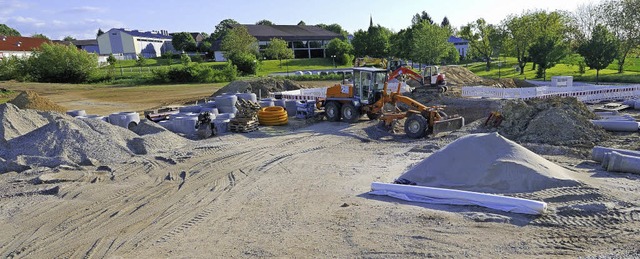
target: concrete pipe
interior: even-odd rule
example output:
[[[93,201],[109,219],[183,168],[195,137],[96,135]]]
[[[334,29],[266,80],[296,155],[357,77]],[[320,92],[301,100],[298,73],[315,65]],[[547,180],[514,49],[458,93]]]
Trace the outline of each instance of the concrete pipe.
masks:
[[[180,122],[181,132],[187,135],[191,135],[196,133],[196,126],[198,119],[197,117],[184,117]]]
[[[270,107],[274,106],[274,101],[272,100],[263,100],[259,102],[261,107]]]
[[[245,100],[250,101],[257,102],[257,97],[255,93],[239,93],[235,95],[237,96],[239,100]]]
[[[274,106],[277,106],[282,107],[286,109],[286,101],[283,99],[278,99],[274,100]]]
[[[220,106],[216,109],[218,109],[219,113],[233,113],[233,114],[237,113],[238,109],[236,107],[232,106]]]
[[[610,121],[635,121],[635,118],[630,115],[606,115],[604,116],[600,116],[601,120]]]
[[[230,120],[228,119],[221,119],[217,118],[217,119],[213,121],[215,127],[218,134],[227,132],[228,131],[228,127]]]
[[[595,115],[599,117],[608,116],[615,116],[619,115],[619,112],[617,111],[607,111],[605,112],[594,112]]]
[[[628,105],[632,109],[636,107],[635,104],[635,102],[638,100],[630,99],[628,100],[624,100],[622,104],[624,105]]]
[[[614,151],[622,154],[640,157],[640,151],[638,151],[622,149],[609,148],[600,146],[595,146],[592,150],[592,160],[596,161],[597,162],[602,162],[606,153]]]
[[[197,105],[193,105],[191,106],[184,106],[179,108],[179,111],[185,113],[199,113],[201,111],[202,107]]]
[[[623,154],[613,151],[610,155],[609,162],[607,167],[607,171],[611,171],[629,173],[640,174],[640,157],[627,155]]]
[[[87,114],[85,110],[70,110],[66,112],[66,114],[71,116],[74,117],[83,116],[87,116]]]
[[[216,108],[211,108],[206,107],[202,108],[201,112],[208,112],[214,115],[218,115],[219,113],[218,109]]]
[[[635,132],[639,130],[640,125],[638,122],[632,121],[619,121],[599,120],[593,120],[591,121],[594,125],[599,126],[606,130],[610,131],[623,132]]]
[[[202,103],[202,107],[209,108],[217,108],[216,103],[215,101],[209,101],[207,102],[203,104]]]
[[[159,125],[168,130],[173,132],[174,131],[172,127],[173,125],[173,121],[167,120],[162,121],[158,122]]]
[[[285,108],[288,114],[288,116],[295,116],[296,114],[297,109],[297,105],[298,101],[292,100],[287,100],[285,104]]]

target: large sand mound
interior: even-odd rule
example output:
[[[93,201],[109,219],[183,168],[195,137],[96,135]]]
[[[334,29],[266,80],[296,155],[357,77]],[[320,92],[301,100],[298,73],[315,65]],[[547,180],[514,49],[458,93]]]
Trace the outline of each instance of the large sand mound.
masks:
[[[551,162],[514,142],[507,139],[496,133],[484,133],[465,136],[451,143],[427,158],[402,175],[399,180],[404,179],[422,186],[447,188],[471,191],[495,193],[509,193],[532,192],[550,188],[578,185],[580,183],[570,177],[567,170]]]
[[[504,120],[499,128],[499,132],[510,139],[520,142],[542,143],[556,145],[582,145],[591,147],[609,136],[607,132],[591,123],[590,120],[596,117],[585,105],[574,98],[568,98],[554,97],[556,98],[536,99],[526,101],[518,100],[509,101],[503,107],[502,112],[504,116]]]
[[[40,96],[34,91],[25,91],[20,94],[15,98],[9,102],[15,105],[21,109],[31,109],[43,111],[50,111],[65,112],[67,109],[47,99]]]
[[[478,76],[468,69],[464,67],[460,66],[445,66],[441,68],[441,72],[445,74],[447,80],[447,84],[451,86],[491,86],[503,88],[528,87],[532,87],[536,85],[534,85],[523,80],[508,78],[497,79],[497,80],[485,78]]]

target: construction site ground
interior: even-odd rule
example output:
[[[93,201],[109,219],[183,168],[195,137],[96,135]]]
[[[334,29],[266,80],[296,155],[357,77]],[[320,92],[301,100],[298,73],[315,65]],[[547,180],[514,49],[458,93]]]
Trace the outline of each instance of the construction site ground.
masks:
[[[407,170],[457,138],[473,133],[496,131],[481,125],[488,112],[503,107],[502,101],[461,99],[452,94],[434,97],[416,92],[414,97],[425,103],[443,103],[467,119],[468,125],[458,131],[422,139],[407,139],[399,126],[390,128],[364,118],[354,123],[291,119],[287,126],[265,127],[250,133],[230,133],[204,140],[190,141],[187,145],[167,151],[135,156],[121,163],[77,167],[37,168],[0,175],[0,257],[15,258],[175,258],[277,257],[282,258],[422,258],[429,257],[514,258],[553,257],[632,258],[640,253],[640,175],[606,172],[588,157],[589,145],[554,145],[534,143],[520,143],[534,152],[571,171],[571,177],[581,182],[580,186],[556,188],[529,193],[517,193],[512,196],[548,202],[548,212],[540,216],[502,212],[475,206],[438,205],[406,202],[387,197],[368,195],[373,181],[390,183]],[[91,113],[105,114],[122,110],[154,107],[207,97],[218,89],[196,87],[181,94],[157,93],[150,97],[125,95],[90,98],[84,95],[94,90],[40,92],[44,96],[68,108],[85,109]],[[597,144],[620,148],[636,149],[640,136],[636,133],[617,133]]]

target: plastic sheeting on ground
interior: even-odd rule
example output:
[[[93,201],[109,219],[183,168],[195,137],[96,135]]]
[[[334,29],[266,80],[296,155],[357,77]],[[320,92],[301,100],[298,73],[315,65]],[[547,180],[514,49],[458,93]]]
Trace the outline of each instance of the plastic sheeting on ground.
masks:
[[[543,202],[518,198],[482,193],[466,191],[437,188],[420,186],[392,184],[375,182],[370,185],[372,190],[369,194],[378,195],[384,195],[407,201],[438,204],[461,205],[475,205],[503,211],[510,212],[536,215],[544,213],[547,207],[547,203]]]

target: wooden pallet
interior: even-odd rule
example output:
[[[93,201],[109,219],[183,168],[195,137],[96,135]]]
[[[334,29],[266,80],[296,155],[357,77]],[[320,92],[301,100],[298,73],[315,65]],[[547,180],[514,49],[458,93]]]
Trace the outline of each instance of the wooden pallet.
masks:
[[[258,121],[254,120],[245,120],[247,121],[233,119],[235,120],[230,120],[229,126],[229,130],[233,132],[239,132],[246,133],[258,130]]]

